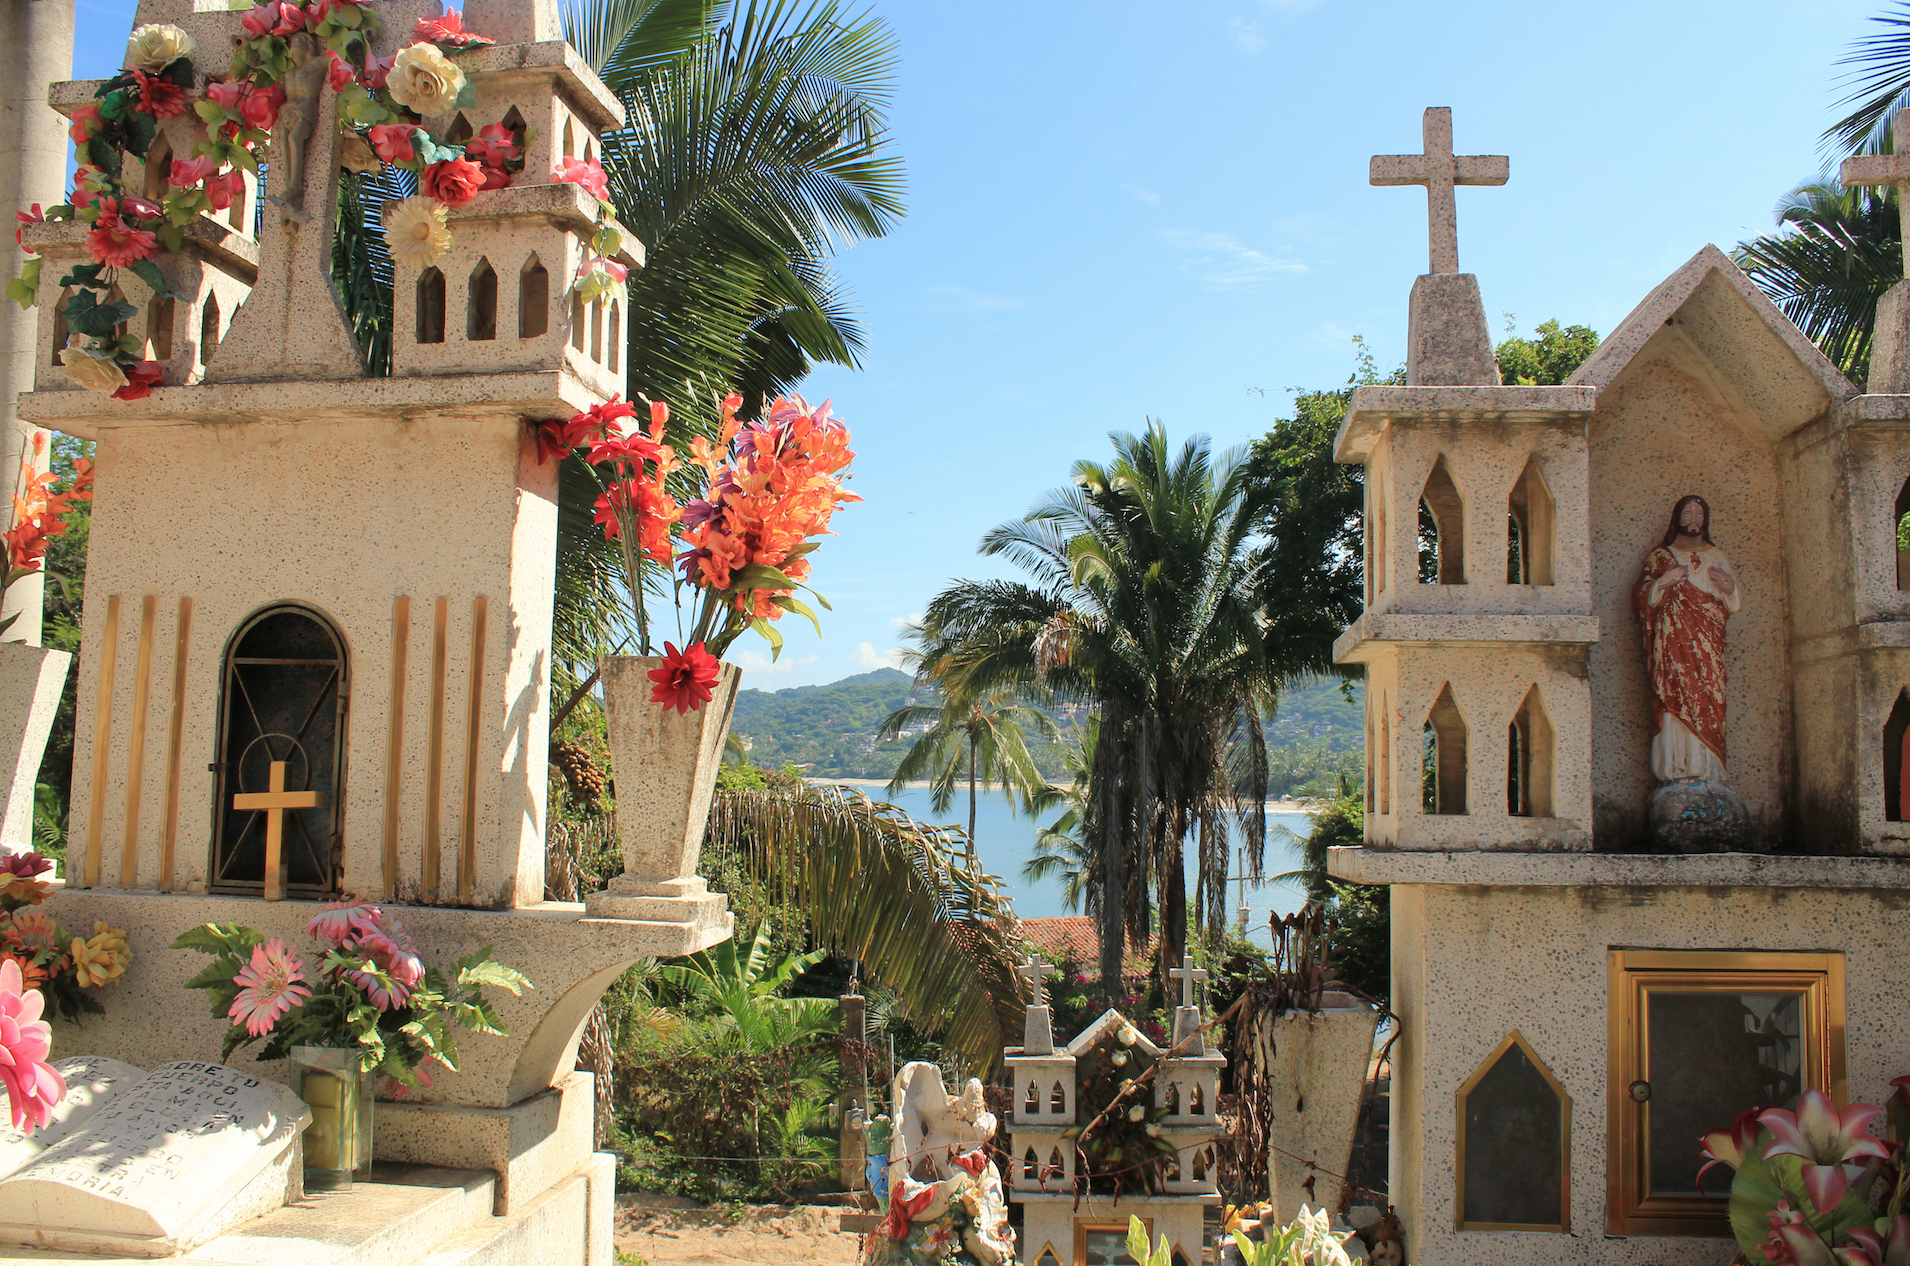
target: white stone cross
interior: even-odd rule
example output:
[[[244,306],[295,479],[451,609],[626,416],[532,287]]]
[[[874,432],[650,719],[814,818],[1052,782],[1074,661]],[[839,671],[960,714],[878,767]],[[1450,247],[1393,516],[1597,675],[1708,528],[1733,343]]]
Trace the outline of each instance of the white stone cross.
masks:
[[[1029,1005],[1037,1007],[1046,1005],[1045,983],[1049,972],[1053,965],[1041,962],[1038,955],[1030,954],[1023,966],[1014,969],[1014,974],[1028,982],[1033,992],[1033,999]]]
[[[1453,152],[1451,108],[1431,106],[1425,110],[1422,124],[1423,154],[1374,156],[1370,161],[1369,181],[1374,186],[1423,185],[1428,191],[1430,273],[1458,274],[1455,185],[1504,185],[1510,176],[1507,156],[1489,155],[1455,156]]]
[[[1901,110],[1893,117],[1892,128],[1894,154],[1852,156],[1843,160],[1839,174],[1841,184],[1847,188],[1859,186],[1892,187],[1896,189],[1900,215],[1906,241],[1910,241],[1910,109]]]
[[[1210,979],[1207,970],[1194,968],[1191,956],[1183,956],[1183,962],[1181,967],[1169,971],[1168,976],[1181,980],[1181,1007],[1192,1007],[1196,1005],[1195,988],[1196,984],[1204,984]]]

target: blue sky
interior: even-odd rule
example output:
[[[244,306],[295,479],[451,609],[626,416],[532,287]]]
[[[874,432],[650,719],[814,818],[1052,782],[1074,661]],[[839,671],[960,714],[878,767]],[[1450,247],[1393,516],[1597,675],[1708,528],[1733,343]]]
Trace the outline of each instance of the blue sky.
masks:
[[[1509,185],[1459,191],[1460,267],[1477,274],[1496,327],[1511,312],[1524,330],[1551,316],[1607,333],[1650,288],[1709,241],[1723,247],[1768,228],[1778,195],[1822,166],[1818,136],[1834,116],[1836,61],[1885,0],[1605,0],[1562,4],[1216,0],[1176,7],[1122,0],[877,0],[901,47],[892,130],[909,167],[909,215],[888,238],[855,244],[838,258],[870,341],[863,370],[819,370],[804,391],[833,400],[856,434],[858,493],[815,558],[815,585],[833,602],[820,643],[806,621],[788,621],[786,651],[773,669],[752,637],[732,651],[753,687],[824,683],[884,663],[905,621],[951,578],[1010,574],[973,551],[982,533],[1064,481],[1073,460],[1107,453],[1106,433],[1160,419],[1175,439],[1202,432],[1221,447],[1248,442],[1288,411],[1289,389],[1338,386],[1353,369],[1352,336],[1364,335],[1384,368],[1403,359],[1406,295],[1426,263],[1424,191],[1367,185],[1369,155],[1418,152],[1423,107],[1452,106],[1457,152],[1510,155]],[[77,75],[106,75],[118,64],[134,6],[121,0],[81,0]]]

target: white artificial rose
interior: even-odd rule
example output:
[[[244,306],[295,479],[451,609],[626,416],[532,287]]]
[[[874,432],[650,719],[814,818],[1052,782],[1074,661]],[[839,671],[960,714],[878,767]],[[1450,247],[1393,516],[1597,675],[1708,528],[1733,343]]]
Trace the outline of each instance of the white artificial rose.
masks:
[[[179,27],[169,24],[146,24],[135,29],[129,39],[124,65],[150,75],[157,75],[173,62],[192,53],[197,45],[194,38]]]
[[[426,195],[416,195],[388,206],[385,213],[385,240],[394,259],[420,269],[431,266],[451,246],[452,236],[446,223],[446,207]]]
[[[62,354],[62,368],[69,379],[83,388],[108,395],[126,385],[126,377],[119,364],[108,355],[99,354],[90,349],[69,344]]]
[[[465,75],[461,68],[447,59],[434,44],[418,43],[399,50],[387,80],[388,90],[395,101],[422,116],[428,117],[446,114],[452,110],[465,85]]]

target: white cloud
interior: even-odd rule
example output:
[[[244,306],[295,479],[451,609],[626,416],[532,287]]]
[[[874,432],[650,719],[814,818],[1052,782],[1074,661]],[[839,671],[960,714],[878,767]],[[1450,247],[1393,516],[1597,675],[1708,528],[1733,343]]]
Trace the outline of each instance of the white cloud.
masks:
[[[1124,183],[1119,187],[1138,201],[1151,205],[1158,205],[1162,200],[1162,195],[1142,186],[1130,183]]]
[[[1241,289],[1258,285],[1279,274],[1305,272],[1308,268],[1303,262],[1276,258],[1242,243],[1233,234],[1170,229],[1162,231],[1161,238],[1182,256],[1181,270],[1201,280],[1209,290]]]
[[[743,650],[731,653],[730,658],[747,672],[764,675],[782,675],[818,662],[819,656],[813,655],[799,658],[785,657],[774,660],[765,652],[753,650]]]
[[[1019,310],[1026,306],[1022,300],[954,285],[934,285],[926,288],[925,293],[931,297],[937,307],[975,313],[986,313]]]
[[[900,648],[894,648],[884,651],[878,651],[873,644],[865,641],[858,644],[855,659],[858,666],[869,671],[885,668],[901,668]]]
[[[898,632],[907,632],[919,627],[924,613],[918,612],[911,615],[893,618],[889,623],[891,628]]]
[[[1228,26],[1229,37],[1238,51],[1250,55],[1260,52],[1267,44],[1266,37],[1261,34],[1257,23],[1236,18],[1229,21]]]

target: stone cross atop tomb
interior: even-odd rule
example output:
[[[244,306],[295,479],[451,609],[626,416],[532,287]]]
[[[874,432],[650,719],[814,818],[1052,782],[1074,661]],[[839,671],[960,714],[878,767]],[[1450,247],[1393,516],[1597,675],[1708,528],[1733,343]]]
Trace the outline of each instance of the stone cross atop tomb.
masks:
[[[1196,986],[1205,984],[1211,976],[1206,970],[1194,967],[1191,956],[1183,956],[1182,965],[1169,971],[1168,975],[1180,982],[1181,1001],[1175,1012],[1173,1043],[1177,1048],[1184,1042],[1189,1042],[1184,1053],[1191,1055],[1206,1054],[1205,1038],[1202,1032],[1202,1013],[1196,997]]]
[[[1369,182],[1377,186],[1423,185],[1428,197],[1429,272],[1417,279],[1412,294],[1409,321],[1408,380],[1410,385],[1498,385],[1498,369],[1476,277],[1458,272],[1455,186],[1464,185],[1504,185],[1509,178],[1509,159],[1500,155],[1454,155],[1451,112],[1449,107],[1428,107],[1422,119],[1423,153],[1411,155],[1376,155],[1370,159]]]
[[[1906,283],[1898,281],[1878,301],[1867,390],[1873,394],[1910,394],[1910,295]],[[1892,120],[1893,153],[1859,155],[1843,159],[1839,174],[1841,184],[1847,188],[1867,186],[1894,190],[1905,240],[1910,242],[1910,110],[1899,110]]]
[[[1031,990],[1031,1000],[1027,1008],[1024,1033],[1023,1052],[1030,1055],[1045,1055],[1053,1052],[1052,1011],[1048,1004],[1045,989],[1046,978],[1053,965],[1040,961],[1038,954],[1030,954],[1025,964],[1015,969],[1014,974],[1028,983]]]

